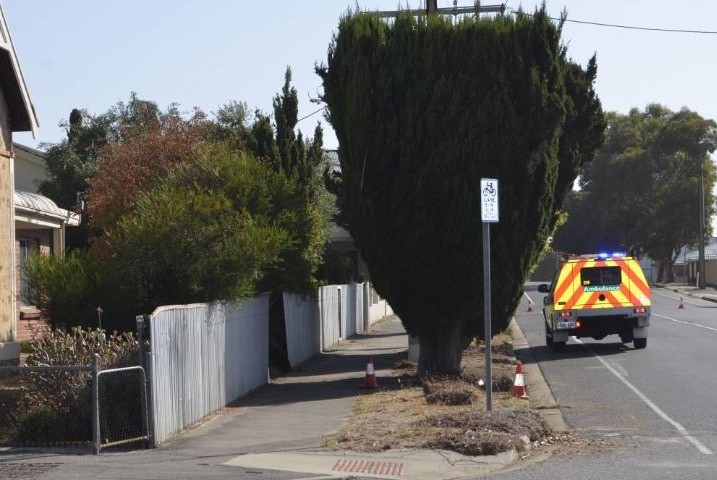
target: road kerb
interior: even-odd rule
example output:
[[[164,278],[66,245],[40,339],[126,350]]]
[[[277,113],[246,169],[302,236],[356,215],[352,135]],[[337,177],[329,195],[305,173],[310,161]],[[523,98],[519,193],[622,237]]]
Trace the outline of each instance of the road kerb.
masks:
[[[511,323],[513,335],[513,346],[514,350],[520,350],[524,352],[521,360],[531,408],[536,410],[545,420],[554,432],[565,432],[569,430],[567,425],[556,401],[543,375],[539,365],[530,352],[530,347],[524,335],[514,318]]]

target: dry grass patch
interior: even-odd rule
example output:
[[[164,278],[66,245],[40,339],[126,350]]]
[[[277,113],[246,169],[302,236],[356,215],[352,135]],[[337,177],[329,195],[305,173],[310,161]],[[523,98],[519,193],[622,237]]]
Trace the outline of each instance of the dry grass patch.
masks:
[[[473,410],[432,415],[424,420],[427,425],[440,428],[440,434],[426,442],[426,447],[433,448],[452,450],[465,455],[494,455],[512,449],[522,452],[533,442],[537,442],[552,436],[552,431],[538,414],[532,411],[516,411],[506,410],[489,412]]]
[[[411,448],[432,448],[450,450],[469,455],[495,454],[512,449],[522,451],[529,443],[545,441],[553,436],[550,428],[538,414],[530,410],[527,400],[516,398],[510,393],[515,370],[510,336],[505,335],[494,338],[492,354],[493,385],[492,412],[485,412],[486,394],[478,381],[485,378],[485,358],[482,346],[471,346],[464,352],[461,378],[417,378],[415,364],[403,361],[394,366],[392,378],[378,378],[379,388],[362,392],[352,414],[341,431],[327,439],[328,448],[367,452]]]

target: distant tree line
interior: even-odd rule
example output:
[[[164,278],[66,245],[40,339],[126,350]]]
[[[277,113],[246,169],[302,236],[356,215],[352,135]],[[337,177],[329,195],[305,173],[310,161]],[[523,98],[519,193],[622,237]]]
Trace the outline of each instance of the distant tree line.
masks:
[[[711,236],[711,218],[715,213],[715,198],[712,192],[715,184],[715,166],[710,156],[717,146],[717,127],[715,123],[686,108],[676,113],[659,104],[651,104],[643,112],[633,108],[628,114],[608,113],[605,144],[582,170],[579,179],[579,190],[570,191],[563,209],[567,216],[564,226],[557,229],[553,243],[553,249],[566,252],[584,253],[605,250],[620,250],[648,256],[659,262],[659,281],[674,281],[673,265],[682,246],[695,246],[699,241],[700,223],[700,177],[704,183],[705,237]]]

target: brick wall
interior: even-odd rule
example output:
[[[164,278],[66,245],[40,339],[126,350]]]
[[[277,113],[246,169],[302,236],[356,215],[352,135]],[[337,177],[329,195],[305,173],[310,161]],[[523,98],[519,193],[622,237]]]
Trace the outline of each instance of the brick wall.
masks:
[[[20,312],[17,327],[17,341],[21,342],[25,340],[37,339],[44,338],[49,330],[49,325],[47,321],[42,315],[40,311],[34,308],[23,308]]]

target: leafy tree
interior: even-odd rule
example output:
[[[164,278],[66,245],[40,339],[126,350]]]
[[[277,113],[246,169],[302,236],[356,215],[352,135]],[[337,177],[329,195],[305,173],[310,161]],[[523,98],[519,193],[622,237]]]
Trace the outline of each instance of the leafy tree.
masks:
[[[276,95],[273,101],[274,113],[274,130],[268,117],[258,113],[252,128],[254,153],[272,167],[274,171],[293,183],[296,188],[292,204],[289,208],[294,213],[292,223],[288,227],[292,233],[294,242],[291,247],[282,252],[280,262],[267,272],[259,283],[261,290],[271,292],[270,329],[270,361],[272,366],[278,368],[288,368],[288,361],[282,295],[284,291],[308,294],[318,285],[319,268],[324,260],[324,253],[330,232],[330,221],[333,215],[334,197],[326,191],[322,175],[323,145],[323,133],[320,126],[316,126],[313,139],[305,140],[302,133],[296,129],[298,121],[298,96],[295,88],[291,87],[291,70],[287,67],[281,94]]]
[[[573,193],[572,201],[567,203],[568,223],[555,236],[556,249],[581,252],[615,249],[633,250],[648,255],[661,263],[660,280],[673,280],[672,267],[681,246],[697,244],[699,237],[699,182],[701,169],[704,176],[706,217],[711,217],[716,212],[712,190],[715,183],[715,170],[708,154],[717,147],[717,129],[715,123],[687,109],[674,113],[660,104],[648,105],[644,112],[634,109],[626,115],[607,113],[606,142],[583,172],[580,181],[581,191]],[[711,229],[707,223],[705,235],[709,235]]]
[[[93,176],[96,170],[97,155],[107,143],[112,119],[109,115],[91,116],[84,110],[72,109],[67,127],[67,138],[57,144],[48,146],[46,154],[46,165],[49,178],[40,184],[39,192],[51,199],[61,208],[76,211],[78,206],[78,197],[83,198],[88,189],[87,178]],[[67,229],[67,245],[69,249],[87,247],[90,232],[88,218],[83,215],[80,227]]]
[[[273,102],[274,112],[274,119],[276,127],[276,140],[279,158],[281,160],[280,169],[287,175],[292,175],[294,169],[299,161],[299,156],[303,153],[300,134],[298,143],[294,129],[298,120],[298,97],[296,89],[291,86],[291,70],[287,67],[285,74],[285,81],[282,90],[282,94],[275,97]]]
[[[296,133],[298,117],[298,98],[296,89],[291,86],[291,70],[287,68],[281,94],[276,96],[273,101],[274,111],[275,131],[269,130],[268,117],[258,114],[251,130],[254,135],[257,156],[266,159],[276,173],[281,174],[296,185],[296,195],[292,208],[295,213],[295,224],[290,228],[296,238],[293,247],[283,252],[280,267],[270,272],[261,283],[268,289],[278,293],[284,290],[307,293],[317,285],[316,273],[323,260],[323,255],[330,231],[330,220],[334,212],[334,197],[326,190],[322,176],[323,144],[323,133],[320,125],[315,128],[313,139],[305,140],[301,132]]]
[[[47,146],[47,167],[49,179],[41,183],[39,191],[55,201],[60,207],[75,210],[78,196],[84,199],[89,198],[88,205],[91,211],[89,215],[83,215],[81,228],[68,230],[67,247],[87,247],[90,234],[90,215],[95,216],[93,224],[95,230],[107,221],[115,207],[121,212],[133,201],[135,189],[143,186],[140,182],[144,177],[137,167],[138,157],[151,163],[146,157],[154,145],[142,145],[145,138],[156,138],[156,133],[163,131],[177,143],[177,137],[196,135],[199,130],[206,129],[204,114],[198,111],[190,121],[184,121],[174,105],[162,113],[154,102],[140,99],[132,92],[128,103],[120,102],[102,114],[92,115],[85,110],[72,109],[67,126],[67,138],[57,144]],[[119,156],[114,170],[106,165],[100,169],[101,158]],[[164,156],[158,155],[162,161],[172,154],[163,151]],[[161,172],[166,165],[159,161],[157,170]],[[126,153],[135,148],[135,155]],[[99,172],[100,180],[94,180]],[[94,195],[90,196],[90,189]]]
[[[597,71],[594,57],[585,69],[567,60],[565,46],[560,43],[560,26],[553,25],[544,8],[531,15],[518,13],[516,17],[468,18],[455,22],[435,16],[414,18],[402,13],[389,25],[373,14],[349,13],[342,20],[328,53],[328,64],[316,70],[322,78],[329,117],[338,137],[342,181],[340,203],[348,228],[367,263],[377,291],[390,302],[409,333],[418,337],[420,345],[420,373],[458,373],[462,349],[472,337],[483,335],[482,261],[479,187],[481,178],[499,178],[501,220],[491,228],[493,331],[504,330],[520,298],[525,277],[552,231],[562,204],[578,172],[602,141],[605,120],[592,86]]]
[[[280,253],[291,245],[292,235],[285,225],[291,223],[293,213],[286,209],[294,193],[291,183],[248,154],[234,151],[226,145],[209,146],[197,150],[198,161],[191,164],[176,165],[153,189],[138,194],[135,205],[108,230],[104,238],[111,253],[110,261],[124,290],[133,298],[135,311],[148,312],[161,305],[244,298],[255,293],[256,283],[269,266],[276,262]]]
[[[109,120],[105,117],[93,117],[83,110],[73,109],[70,114],[70,119],[67,129],[67,137],[59,144],[48,146],[46,163],[49,179],[44,181],[40,185],[40,192],[52,199],[62,208],[74,208],[77,200],[76,194],[87,191],[85,179],[93,175],[96,168],[96,160],[98,153],[107,142]]]
[[[89,198],[87,206],[93,226],[104,228],[110,225],[120,216],[132,208],[139,193],[150,189],[153,183],[175,166],[194,161],[194,148],[207,137],[207,125],[203,113],[197,112],[188,120],[184,120],[177,112],[160,115],[146,102],[141,102],[142,108],[130,108],[128,113],[120,116],[118,128],[124,138],[122,141],[107,143],[97,161],[97,172],[87,180],[90,190]]]
[[[199,110],[185,119],[174,105],[162,112],[154,102],[143,100],[132,94],[128,103],[119,103],[102,115],[93,118],[84,112],[72,113],[68,138],[58,150],[69,159],[86,152],[90,167],[73,177],[88,195],[87,208],[98,236],[87,255],[77,259],[77,273],[91,268],[99,276],[93,289],[74,278],[64,284],[75,289],[82,305],[65,305],[68,315],[77,314],[73,324],[92,324],[96,305],[104,306],[108,322],[123,322],[164,303],[204,301],[243,297],[258,290],[310,292],[317,283],[316,274],[328,236],[333,200],[323,187],[321,172],[322,132],[318,126],[313,139],[305,140],[301,132],[294,134],[296,123],[296,90],[290,87],[290,70],[286,70],[284,95],[275,97],[276,114],[281,116],[275,133],[270,117],[259,112],[250,120],[245,103],[232,102],[221,107],[211,120]],[[37,270],[39,280],[63,269],[64,262],[57,260],[59,266]],[[36,295],[55,295],[41,282]],[[66,274],[71,277],[72,267],[68,262]]]

